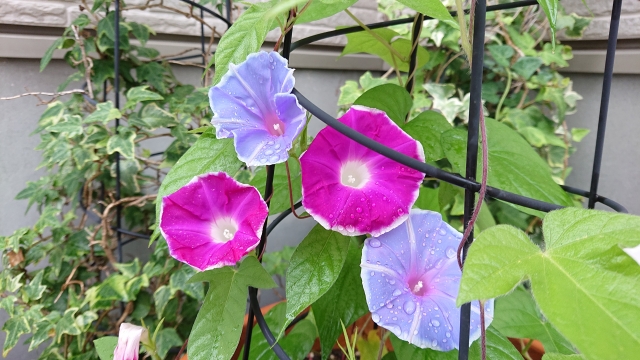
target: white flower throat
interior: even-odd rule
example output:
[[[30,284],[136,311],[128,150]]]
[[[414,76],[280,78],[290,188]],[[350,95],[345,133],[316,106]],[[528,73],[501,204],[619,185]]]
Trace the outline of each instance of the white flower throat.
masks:
[[[214,220],[212,224],[211,229],[211,233],[212,241],[216,243],[225,243],[233,239],[238,229],[238,227],[234,221],[230,218],[222,218]]]
[[[342,185],[343,185],[355,188],[360,188],[364,187],[370,178],[370,174],[368,169],[365,164],[358,161],[348,161],[341,166],[340,178]]]

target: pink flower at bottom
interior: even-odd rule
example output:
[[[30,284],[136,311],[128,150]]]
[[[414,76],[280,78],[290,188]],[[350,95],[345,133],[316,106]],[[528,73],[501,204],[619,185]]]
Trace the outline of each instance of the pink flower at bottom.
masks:
[[[224,172],[207,174],[196,177],[189,183],[172,194],[163,198],[159,226],[163,236],[167,241],[171,256],[202,271],[229,265],[234,265],[258,245],[262,232],[262,228],[268,213],[267,205],[262,199],[256,188],[238,182]]]
[[[119,330],[118,343],[114,351],[114,360],[139,360],[139,350],[141,338],[147,338],[147,330],[142,327],[127,323],[122,323]]]
[[[373,321],[392,332],[399,338],[419,347],[443,351],[448,351],[458,347],[460,326],[460,309],[455,305],[462,273],[457,262],[457,249],[462,237],[460,233],[444,222],[439,213],[425,210],[412,209],[409,217],[403,224],[380,236],[367,239],[362,253],[361,276],[368,306],[372,314]],[[473,302],[471,308],[470,343],[480,337],[480,319],[478,302]],[[493,318],[493,299],[485,302],[485,327],[489,326]]]

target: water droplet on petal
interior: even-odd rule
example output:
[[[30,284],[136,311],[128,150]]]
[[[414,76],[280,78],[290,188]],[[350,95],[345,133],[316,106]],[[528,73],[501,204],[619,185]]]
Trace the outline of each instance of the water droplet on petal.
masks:
[[[281,145],[278,143],[277,144],[276,143],[274,147],[276,150],[280,149]]]
[[[404,303],[403,308],[406,314],[411,315],[415,312],[416,308],[416,304],[411,300],[409,300]]]
[[[275,152],[272,150],[267,150],[263,153],[268,156],[269,155],[273,154]]]
[[[390,279],[389,282],[389,284],[394,285],[396,281],[394,279]]]
[[[372,270],[370,273],[370,276],[374,276],[375,274],[374,270],[373,272]]]
[[[397,289],[391,294],[395,297],[399,296],[402,293],[400,289]]]
[[[359,214],[360,213],[362,212],[362,208],[358,207],[357,206],[356,210]]]
[[[391,302],[386,305],[386,307],[390,309],[394,308],[393,307],[393,305]]]
[[[433,340],[431,345],[435,348],[437,345],[437,340]]]
[[[369,245],[374,248],[377,248],[381,246],[381,242],[377,239],[374,238],[369,241]]]
[[[270,162],[277,162],[279,160],[279,156],[277,155],[273,155],[273,156],[269,158]]]
[[[440,324],[438,320],[432,319],[431,322],[432,325],[436,327],[440,326]]]
[[[372,313],[372,320],[377,323],[378,322],[380,321],[380,317],[379,315],[374,313],[373,315]]]
[[[447,338],[451,337],[451,333],[450,332],[446,332],[445,334]]]
[[[260,161],[262,163],[266,163],[267,159],[265,158],[261,158]]]
[[[453,258],[456,254],[456,250],[454,248],[450,247],[449,246],[446,250],[446,255],[449,259]]]
[[[351,225],[347,225],[346,230],[349,232],[353,233],[355,230],[353,226]]]
[[[443,236],[447,234],[446,230],[442,229],[440,229],[439,233]]]

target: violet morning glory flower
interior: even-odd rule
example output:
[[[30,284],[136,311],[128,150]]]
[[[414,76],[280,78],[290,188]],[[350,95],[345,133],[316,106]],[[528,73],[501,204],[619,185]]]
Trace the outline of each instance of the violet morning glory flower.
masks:
[[[189,183],[172,194],[164,197],[162,203],[159,226],[163,236],[167,241],[171,256],[202,271],[209,269],[235,264],[258,245],[262,231],[262,227],[268,213],[267,206],[255,188],[238,182],[223,172],[199,175]]]
[[[399,338],[419,347],[447,351],[458,347],[460,324],[460,309],[455,306],[462,273],[457,263],[456,252],[462,235],[443,221],[439,213],[425,210],[413,209],[405,223],[382,235],[367,239],[363,250],[361,265],[361,276],[368,306],[372,314],[373,321],[392,332]],[[473,302],[471,308],[471,323],[470,342],[476,340],[480,335],[480,319],[478,302]],[[485,323],[488,328],[493,318],[493,299],[485,302]]]
[[[324,227],[350,236],[369,233],[375,236],[386,232],[402,223],[408,217],[409,211],[417,198],[420,185],[425,175],[398,163],[350,139],[333,128],[327,127],[320,131],[307,150],[300,158],[302,177],[303,204],[308,213]],[[346,125],[375,140],[393,149],[420,161],[424,161],[423,147],[401,129],[382,111],[361,106],[353,106],[338,120]]]
[[[138,360],[139,358],[140,341],[148,338],[148,334],[145,328],[135,325],[127,323],[122,323],[120,326],[117,345],[114,351],[113,360]]]
[[[239,65],[229,64],[229,70],[222,78],[218,85],[211,88],[209,94],[211,108],[214,114],[211,123],[216,129],[216,138],[234,138],[234,144],[239,159],[250,166],[274,164],[286,161],[293,141],[305,126],[305,111],[298,103],[297,98],[290,93],[294,86],[293,70],[287,67],[287,61],[277,53],[261,51],[250,55]]]

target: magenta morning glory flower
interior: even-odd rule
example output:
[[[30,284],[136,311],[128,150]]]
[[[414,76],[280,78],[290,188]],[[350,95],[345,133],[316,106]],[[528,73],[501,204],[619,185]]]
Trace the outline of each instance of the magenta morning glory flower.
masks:
[[[405,223],[382,235],[368,239],[363,249],[361,265],[361,276],[368,306],[372,314],[373,321],[394,333],[397,337],[419,347],[447,351],[458,347],[459,335],[460,309],[455,306],[462,273],[457,263],[456,252],[462,235],[443,221],[439,213],[414,208]],[[471,323],[470,342],[476,340],[480,335],[480,319],[478,302],[473,302],[471,308]],[[493,319],[493,299],[485,302],[485,323],[487,328]]]
[[[294,86],[293,70],[287,67],[287,61],[277,53],[261,51],[250,55],[239,65],[229,64],[229,70],[222,78],[218,85],[211,88],[209,94],[211,108],[214,114],[211,123],[216,129],[216,138],[234,138],[234,144],[239,159],[250,166],[274,164],[286,161],[293,141],[302,130],[306,120],[304,109],[299,105],[296,97],[290,93]]]
[[[238,182],[223,172],[198,176],[174,193],[163,198],[159,226],[162,234],[167,241],[171,256],[202,271],[209,269],[235,264],[258,245],[262,231],[262,227],[268,213],[267,206],[255,188]]]
[[[302,177],[303,204],[308,213],[325,228],[337,231],[345,235],[359,235],[368,233],[377,236],[399,225],[408,217],[409,211],[417,198],[420,185],[424,177],[423,174],[385,157],[348,138],[332,128],[328,127],[320,131],[307,150],[300,158]],[[424,153],[421,145],[402,130],[382,111],[354,105],[338,121],[383,144],[413,158],[424,161]]]

